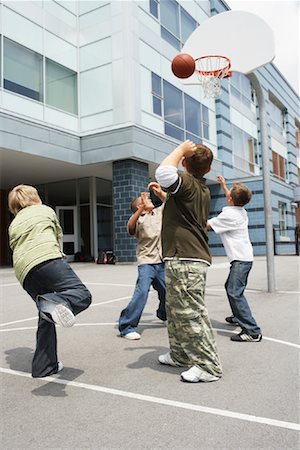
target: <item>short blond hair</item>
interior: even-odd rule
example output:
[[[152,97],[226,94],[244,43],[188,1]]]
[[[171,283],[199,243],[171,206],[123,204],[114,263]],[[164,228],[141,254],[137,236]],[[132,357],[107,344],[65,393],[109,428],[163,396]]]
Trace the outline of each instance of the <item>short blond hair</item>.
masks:
[[[8,199],[8,205],[9,209],[14,216],[22,209],[28,206],[39,204],[43,204],[39,196],[37,189],[32,186],[26,185],[21,184],[16,186],[9,192]]]

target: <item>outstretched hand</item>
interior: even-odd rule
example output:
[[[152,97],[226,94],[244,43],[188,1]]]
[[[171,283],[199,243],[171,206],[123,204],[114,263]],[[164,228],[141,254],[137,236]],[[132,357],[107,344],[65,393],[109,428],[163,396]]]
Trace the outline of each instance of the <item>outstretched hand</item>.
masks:
[[[219,176],[218,174],[217,179],[222,187],[227,184],[226,183],[226,182],[224,177],[220,175]]]

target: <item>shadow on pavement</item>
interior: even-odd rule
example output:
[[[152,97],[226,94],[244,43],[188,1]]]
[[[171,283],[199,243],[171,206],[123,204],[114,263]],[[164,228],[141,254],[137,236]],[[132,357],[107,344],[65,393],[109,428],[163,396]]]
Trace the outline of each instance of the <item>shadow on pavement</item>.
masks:
[[[5,351],[6,356],[6,360],[9,365],[11,370],[14,370],[22,372],[31,373],[31,367],[32,359],[34,354],[34,350],[30,348],[26,347],[21,347],[10,349]],[[33,390],[32,389],[32,394],[38,396],[42,396],[63,397],[67,396],[65,391],[66,383],[62,384],[55,383],[51,382],[46,382],[48,383]],[[69,367],[65,367],[58,375],[52,375],[57,377],[56,378],[70,381],[74,380],[84,373],[85,371]],[[43,380],[43,378],[37,378],[37,380]]]
[[[173,367],[166,365],[160,364],[158,360],[159,355],[167,353],[170,350],[166,347],[129,347],[124,349],[125,351],[144,350],[152,350],[146,353],[145,353],[139,357],[137,361],[127,365],[128,368],[134,369],[149,368],[156,371],[161,372],[166,372],[172,374],[177,375],[182,372],[182,367]]]
[[[65,390],[67,383],[60,384],[58,383],[48,382],[48,383],[33,390],[32,389],[32,394],[38,396],[62,397],[67,397],[68,395]],[[56,377],[58,379],[73,381],[85,372],[82,370],[68,367],[64,367],[63,371],[59,373]]]

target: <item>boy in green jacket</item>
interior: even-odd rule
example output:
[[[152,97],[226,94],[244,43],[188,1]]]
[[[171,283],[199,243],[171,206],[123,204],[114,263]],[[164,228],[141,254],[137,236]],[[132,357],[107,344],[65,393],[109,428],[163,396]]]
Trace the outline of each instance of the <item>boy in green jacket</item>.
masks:
[[[9,226],[9,243],[13,253],[13,263],[16,276],[22,286],[36,303],[39,313],[39,317],[35,352],[32,363],[32,377],[44,377],[58,372],[63,369],[63,364],[57,360],[57,341],[55,323],[65,327],[71,327],[75,322],[75,315],[87,308],[91,302],[91,295],[89,291],[73,271],[65,259],[61,249],[62,231],[55,212],[50,207],[43,205],[37,191],[34,187],[26,185],[18,185],[10,191],[8,198],[8,205],[10,210],[15,217]]]

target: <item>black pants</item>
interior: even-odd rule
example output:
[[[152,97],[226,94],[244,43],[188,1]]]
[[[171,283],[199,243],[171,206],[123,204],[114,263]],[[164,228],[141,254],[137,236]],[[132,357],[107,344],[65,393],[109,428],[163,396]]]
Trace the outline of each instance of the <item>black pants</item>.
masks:
[[[23,287],[36,303],[39,310],[39,300],[50,300],[55,303],[59,304],[63,304],[70,308],[75,315],[86,309],[91,303],[91,294],[84,284],[80,280],[67,262],[63,259],[57,259],[48,261],[37,266],[30,271],[26,277],[24,282]],[[58,367],[57,352],[57,341],[55,325],[43,319],[39,314],[38,326],[36,340],[36,348],[32,363],[32,377],[43,377],[56,372]]]

